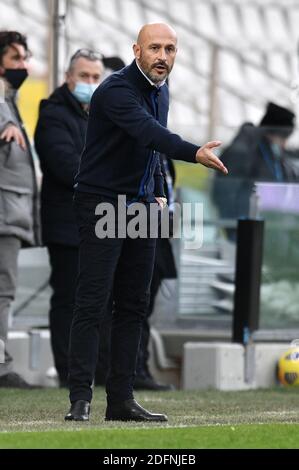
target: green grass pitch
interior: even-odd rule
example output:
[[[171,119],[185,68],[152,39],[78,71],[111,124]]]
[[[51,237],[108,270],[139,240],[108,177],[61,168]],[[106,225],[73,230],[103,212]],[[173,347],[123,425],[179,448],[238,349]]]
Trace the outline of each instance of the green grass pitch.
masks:
[[[247,391],[239,392],[199,391],[194,392],[178,391],[161,393],[151,392],[142,392],[136,393],[137,400],[150,411],[168,413],[169,423],[153,424],[110,422],[104,421],[105,403],[105,394],[102,388],[95,389],[90,423],[76,423],[64,422],[64,415],[68,408],[68,392],[62,389],[50,389],[27,391],[0,389],[0,448],[5,449],[32,448],[36,449],[55,448],[139,449],[259,449],[299,448],[298,434],[299,430],[299,389],[278,388],[268,390]]]

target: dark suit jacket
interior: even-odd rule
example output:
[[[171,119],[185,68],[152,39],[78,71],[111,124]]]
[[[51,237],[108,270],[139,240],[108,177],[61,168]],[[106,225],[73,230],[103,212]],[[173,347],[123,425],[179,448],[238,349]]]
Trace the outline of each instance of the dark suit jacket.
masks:
[[[43,176],[41,198],[42,232],[44,244],[54,243],[75,246],[79,243],[77,226],[72,205],[74,178],[78,170],[81,152],[84,146],[88,115],[70,92],[66,84],[55,90],[49,98],[41,102],[38,122],[35,133],[35,145],[40,161]]]

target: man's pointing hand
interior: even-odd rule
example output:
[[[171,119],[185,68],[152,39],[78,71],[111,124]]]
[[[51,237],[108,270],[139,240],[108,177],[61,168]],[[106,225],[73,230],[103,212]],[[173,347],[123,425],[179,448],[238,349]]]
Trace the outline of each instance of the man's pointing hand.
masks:
[[[220,171],[227,175],[228,171],[219,158],[213,153],[213,149],[221,145],[221,141],[211,141],[199,148],[196,154],[196,161],[209,168],[212,168]]]

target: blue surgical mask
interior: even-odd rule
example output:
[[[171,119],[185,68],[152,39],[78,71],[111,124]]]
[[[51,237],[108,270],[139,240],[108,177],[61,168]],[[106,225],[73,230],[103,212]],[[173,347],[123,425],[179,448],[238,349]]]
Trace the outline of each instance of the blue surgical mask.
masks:
[[[98,84],[90,84],[83,82],[77,82],[74,89],[72,93],[79,102],[83,104],[89,104],[91,100],[91,98],[94,92],[98,86]]]

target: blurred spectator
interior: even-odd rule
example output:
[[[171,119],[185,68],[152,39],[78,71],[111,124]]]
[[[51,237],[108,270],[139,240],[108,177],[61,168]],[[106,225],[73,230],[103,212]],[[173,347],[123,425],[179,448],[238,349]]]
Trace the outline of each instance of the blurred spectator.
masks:
[[[47,246],[50,260],[51,270],[50,284],[53,292],[51,297],[49,318],[53,356],[59,379],[60,386],[66,386],[68,370],[68,351],[69,335],[72,318],[78,263],[78,231],[72,204],[74,177],[78,170],[80,155],[84,146],[87,124],[89,103],[93,92],[99,84],[103,74],[104,68],[101,55],[89,49],[80,49],[72,56],[65,78],[65,83],[54,91],[49,98],[41,102],[38,122],[35,133],[35,146],[40,159],[43,176],[41,196],[42,235],[43,243]]]
[[[153,312],[157,295],[163,279],[173,279],[177,277],[176,267],[171,244],[170,239],[164,238],[157,238],[155,260],[150,292],[150,302],[147,316],[143,322],[139,351],[137,359],[136,375],[134,385],[134,390],[143,389],[158,391],[165,391],[173,389],[173,386],[169,384],[164,384],[157,382],[151,373],[148,365],[149,359],[150,319]],[[174,203],[173,192],[173,188],[175,180],[175,169],[172,160],[161,154],[161,162],[165,180],[165,193],[168,203],[170,218],[170,228],[172,227],[173,203]]]
[[[235,219],[249,216],[249,204],[254,181],[285,182],[291,182],[298,181],[299,177],[298,170],[292,161],[286,147],[287,140],[294,130],[295,115],[292,111],[273,103],[268,103],[265,114],[258,126],[248,123],[243,124],[232,142],[222,153],[221,160],[229,169],[229,174],[225,179],[219,174],[215,175],[213,187],[213,199],[219,210],[221,218],[228,219]],[[228,229],[227,234],[231,240],[235,240],[235,229]]]
[[[17,279],[17,260],[20,247],[33,246],[39,243],[39,236],[37,187],[36,183],[33,160],[29,141],[16,104],[17,91],[28,75],[27,68],[30,54],[28,49],[26,37],[15,31],[0,31],[0,80],[4,80],[5,102],[0,105],[0,244],[0,339],[6,342],[8,330],[8,319],[10,307],[15,295]],[[0,387],[10,387],[27,388],[31,387],[25,380],[13,371],[13,359],[6,351],[4,364],[0,364]]]

